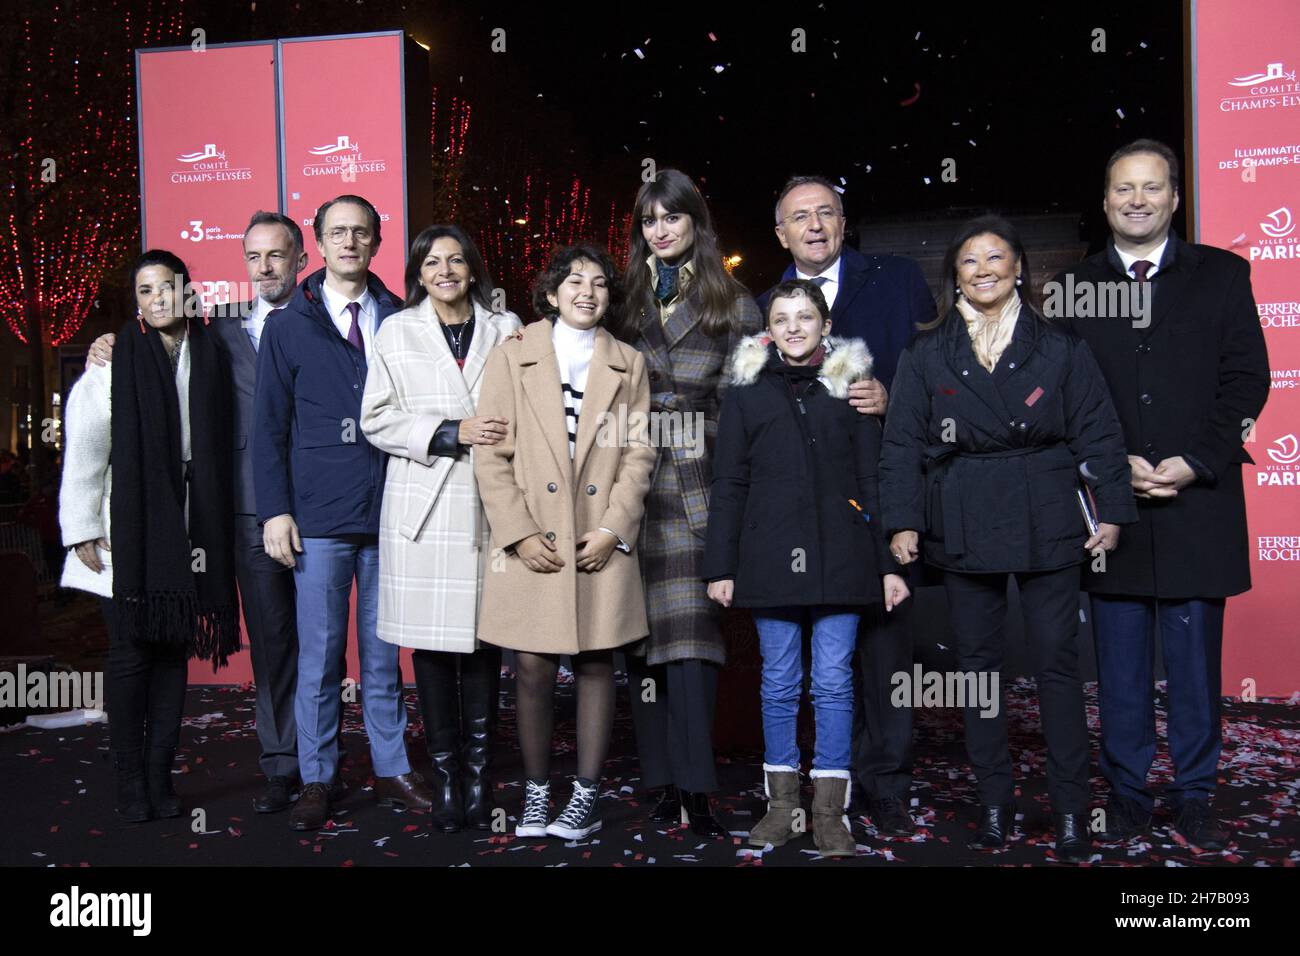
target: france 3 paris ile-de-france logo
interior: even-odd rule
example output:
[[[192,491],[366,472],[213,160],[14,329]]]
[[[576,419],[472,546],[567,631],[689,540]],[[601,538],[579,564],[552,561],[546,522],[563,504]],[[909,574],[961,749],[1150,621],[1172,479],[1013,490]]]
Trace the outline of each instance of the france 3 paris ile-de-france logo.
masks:
[[[1288,70],[1283,61],[1266,63],[1265,69],[1245,72],[1226,81],[1227,85],[1234,88],[1233,94],[1221,97],[1219,110],[1226,113],[1255,110],[1267,110],[1300,106],[1300,88],[1294,68]]]
[[[175,185],[239,182],[253,180],[253,169],[232,164],[226,150],[213,143],[204,143],[199,149],[182,153],[174,158],[179,165],[170,172],[170,182]]]
[[[1300,487],[1300,440],[1292,433],[1276,438],[1266,449],[1266,460],[1259,458],[1256,473],[1257,487]]]
[[[302,176],[339,176],[343,182],[354,182],[358,174],[371,173],[381,173],[386,171],[385,159],[364,155],[360,144],[348,134],[338,134],[334,141],[307,148],[310,158],[302,166]]]

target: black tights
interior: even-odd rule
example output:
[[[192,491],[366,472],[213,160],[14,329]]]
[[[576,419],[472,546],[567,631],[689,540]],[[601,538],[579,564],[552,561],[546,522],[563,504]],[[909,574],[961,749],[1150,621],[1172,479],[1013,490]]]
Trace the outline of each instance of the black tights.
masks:
[[[613,650],[583,652],[571,657],[576,679],[578,777],[590,780],[599,780],[608,749],[612,728],[615,696]],[[517,680],[517,724],[525,772],[529,779],[541,780],[549,777],[554,717],[554,689],[560,656],[517,651],[515,657]]]
[[[105,704],[109,720],[111,749],[117,753],[141,752],[147,747],[173,750],[178,746],[187,680],[187,651],[182,645],[128,641],[121,635],[115,606],[112,600],[101,598],[101,606],[109,633],[109,650],[106,669]]]

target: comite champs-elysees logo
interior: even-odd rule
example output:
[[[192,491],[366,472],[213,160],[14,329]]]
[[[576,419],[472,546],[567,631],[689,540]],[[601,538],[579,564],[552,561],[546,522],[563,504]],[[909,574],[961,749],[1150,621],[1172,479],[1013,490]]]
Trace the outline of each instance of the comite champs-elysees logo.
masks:
[[[1297,83],[1295,69],[1287,70],[1282,61],[1268,63],[1263,71],[1249,72],[1226,81],[1228,85],[1242,92],[1226,96],[1220,100],[1219,109],[1223,112],[1235,112],[1249,110],[1267,110],[1279,108],[1290,108],[1300,105],[1300,83]]]
[[[348,152],[360,154],[360,144],[352,144],[347,135],[340,135],[334,144],[329,144],[308,149],[312,155],[325,156]]]
[[[354,182],[359,173],[381,173],[387,170],[386,160],[363,155],[360,142],[354,142],[349,134],[338,134],[334,142],[307,148],[307,153],[316,160],[310,160],[302,166],[302,176],[338,176],[345,182]]]
[[[211,183],[252,180],[253,176],[251,168],[232,166],[224,149],[219,149],[216,143],[205,143],[201,150],[180,154],[174,161],[185,165],[172,171],[169,178],[172,184]]]

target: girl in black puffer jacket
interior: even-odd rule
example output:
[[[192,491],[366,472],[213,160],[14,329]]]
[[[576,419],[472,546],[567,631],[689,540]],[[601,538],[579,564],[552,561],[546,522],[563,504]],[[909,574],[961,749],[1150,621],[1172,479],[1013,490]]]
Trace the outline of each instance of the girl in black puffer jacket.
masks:
[[[877,466],[882,433],[878,419],[853,411],[847,400],[848,385],[871,375],[871,357],[862,341],[825,338],[831,326],[824,297],[814,283],[795,279],[777,286],[768,302],[767,335],[745,338],[732,357],[731,380],[719,417],[703,573],[712,598],[725,606],[753,607],[763,661],[762,702],[768,813],[750,833],[751,845],[782,844],[795,835],[799,755],[794,732],[802,683],[802,628],[808,618],[812,624],[812,694],[816,726],[813,825],[817,846],[824,856],[853,856],[856,847],[843,813],[849,801],[853,685],[851,668],[861,606],[882,602],[890,609],[909,595],[878,528]]]

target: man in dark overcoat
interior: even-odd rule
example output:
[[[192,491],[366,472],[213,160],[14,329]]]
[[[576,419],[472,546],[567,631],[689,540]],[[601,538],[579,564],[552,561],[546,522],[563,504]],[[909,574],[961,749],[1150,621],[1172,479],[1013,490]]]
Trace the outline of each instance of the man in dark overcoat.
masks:
[[[1211,851],[1223,848],[1229,836],[1210,811],[1221,748],[1220,712],[1222,631],[1226,599],[1250,588],[1249,551],[1241,468],[1252,460],[1243,445],[1269,394],[1268,359],[1245,260],[1221,249],[1184,242],[1169,229],[1178,204],[1178,158],[1163,143],[1141,139],[1116,151],[1107,163],[1103,206],[1112,233],[1106,247],[1046,288],[1045,311],[1062,319],[1091,346],[1107,381],[1123,428],[1140,516],[1104,564],[1087,565],[1083,586],[1092,596],[1092,621],[1098,664],[1102,770],[1111,787],[1103,838],[1129,839],[1147,830],[1155,802],[1146,780],[1157,749],[1152,682],[1154,645],[1158,625],[1168,688],[1168,744],[1176,775],[1163,794],[1177,832],[1192,846]]]

